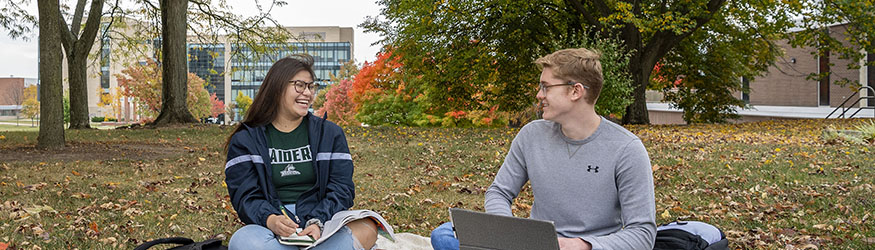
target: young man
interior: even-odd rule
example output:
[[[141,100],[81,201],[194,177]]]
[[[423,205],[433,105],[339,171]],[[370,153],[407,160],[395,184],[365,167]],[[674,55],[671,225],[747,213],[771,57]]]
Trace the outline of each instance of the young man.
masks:
[[[535,63],[542,68],[539,91],[536,96],[543,110],[543,120],[536,120],[523,127],[513,141],[504,162],[485,196],[485,208],[488,213],[511,216],[511,205],[525,183],[530,181],[535,196],[530,218],[555,222],[560,249],[652,249],[656,235],[654,189],[649,157],[640,139],[626,129],[599,116],[593,109],[603,84],[602,68],[597,53],[586,49],[565,49],[538,59]],[[445,223],[432,232],[432,244],[435,249],[459,249],[458,240],[454,238],[450,223]]]

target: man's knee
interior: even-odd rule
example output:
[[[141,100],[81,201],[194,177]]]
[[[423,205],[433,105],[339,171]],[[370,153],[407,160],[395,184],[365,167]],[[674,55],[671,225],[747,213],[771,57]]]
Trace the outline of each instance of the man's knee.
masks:
[[[454,234],[452,224],[450,221],[439,226],[431,232],[431,241],[432,245],[435,250],[459,249],[459,243]]]

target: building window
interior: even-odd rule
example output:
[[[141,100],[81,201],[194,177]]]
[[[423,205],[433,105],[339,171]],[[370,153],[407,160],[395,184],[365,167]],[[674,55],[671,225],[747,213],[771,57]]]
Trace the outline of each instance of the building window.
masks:
[[[206,88],[210,94],[215,94],[219,100],[225,100],[224,93],[224,44],[188,44],[188,64],[189,72],[194,73],[199,77],[203,79],[207,82]]]
[[[110,88],[110,78],[109,80],[110,73],[111,57],[111,53],[110,38],[107,36],[103,36],[101,39],[100,65],[100,87],[106,89]],[[101,23],[101,34],[107,34],[106,30],[108,27],[108,23]]]
[[[236,56],[229,61],[232,73],[227,76],[231,78],[231,96],[225,99],[226,104],[234,102],[238,92],[253,98],[257,92],[268,71],[275,61],[293,54],[305,53],[314,57],[314,80],[319,84],[324,86],[329,84],[331,74],[337,75],[343,63],[350,60],[351,42],[309,42],[307,43],[269,44],[264,45],[279,49],[273,53],[254,57],[254,52],[248,47],[244,46],[232,45],[231,50],[239,52],[240,56]],[[242,119],[242,114],[234,118],[238,120]],[[213,65],[218,64],[215,57]],[[194,63],[194,58],[189,67]],[[324,33],[320,34],[324,37]]]
[[[326,36],[326,32],[300,32],[299,35],[300,39],[302,39],[306,41],[324,41]]]
[[[867,56],[867,85],[874,90],[875,90],[875,53],[869,53]],[[867,104],[869,104],[867,106],[871,107],[875,107],[875,100],[871,99],[869,99]],[[866,90],[870,92],[866,95],[869,96],[875,95],[872,91]]]
[[[750,82],[749,81],[750,79],[746,77],[742,77],[742,100],[743,100],[745,104],[750,104],[749,87]]]
[[[830,106],[830,79],[829,75],[830,71],[829,59],[830,55],[830,50],[825,50],[819,58],[819,65],[818,72],[821,77],[819,85],[819,105],[824,106]]]

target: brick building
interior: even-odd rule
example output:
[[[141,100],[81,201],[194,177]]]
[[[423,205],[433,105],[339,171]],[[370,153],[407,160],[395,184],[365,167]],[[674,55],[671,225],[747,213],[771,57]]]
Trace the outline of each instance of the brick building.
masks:
[[[749,93],[736,92],[736,96],[750,105],[751,109],[737,110],[742,118],[735,122],[743,122],[778,119],[824,118],[844,101],[849,98],[847,107],[860,96],[870,96],[874,93],[865,91],[856,92],[860,86],[868,86],[875,89],[875,66],[869,66],[865,64],[875,61],[875,55],[869,53],[859,63],[840,58],[836,53],[830,53],[826,56],[816,56],[816,47],[801,47],[793,48],[785,39],[774,42],[784,53],[763,75],[750,79],[741,78],[742,84],[749,87]],[[682,111],[670,108],[668,104],[660,103],[661,95],[654,93],[648,93],[648,108],[652,124],[683,124]],[[848,46],[852,46],[845,39],[846,24],[829,25],[829,34]],[[830,72],[830,76],[818,81],[806,79],[810,73]],[[856,107],[875,106],[875,101],[862,100],[852,105]],[[855,117],[874,117],[873,110],[864,110]],[[849,64],[858,64],[860,69],[848,69]],[[841,81],[850,81],[861,85],[847,84],[842,87]]]
[[[22,104],[24,101],[24,89],[29,86],[37,84],[37,80],[33,78],[26,78],[10,76],[11,77],[0,77],[0,117],[16,117],[22,108]]]
[[[747,101],[752,105],[789,106],[814,107],[822,106],[837,107],[849,96],[856,96],[856,86],[842,86],[838,83],[843,79],[856,81],[862,85],[875,87],[875,74],[869,74],[875,67],[865,65],[865,61],[871,62],[875,59],[873,54],[869,54],[864,58],[864,62],[853,62],[847,59],[842,59],[835,53],[827,52],[828,56],[818,57],[813,56],[817,49],[810,47],[792,48],[785,39],[775,43],[784,50],[784,55],[763,75],[750,82],[750,91]],[[843,42],[847,46],[851,46],[845,39],[845,33],[846,25],[835,25],[829,27],[830,35]],[[821,73],[830,72],[830,76],[819,81],[805,79],[811,73]],[[861,69],[848,69],[847,64],[859,64]],[[745,94],[739,92],[739,97],[745,98]]]

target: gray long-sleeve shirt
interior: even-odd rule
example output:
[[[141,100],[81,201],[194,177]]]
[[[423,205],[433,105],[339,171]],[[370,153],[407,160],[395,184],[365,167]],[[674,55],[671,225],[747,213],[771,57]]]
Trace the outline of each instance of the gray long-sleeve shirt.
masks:
[[[622,127],[603,118],[597,130],[585,140],[573,140],[563,135],[559,123],[543,120],[533,121],[522,128],[513,141],[504,162],[485,196],[485,208],[488,213],[512,216],[511,207],[512,201],[519,193],[526,181],[530,181],[535,196],[530,218],[554,222],[558,235],[565,237],[579,237],[592,244],[593,249],[652,249],[656,235],[654,188],[650,161],[646,149],[638,137]]]

